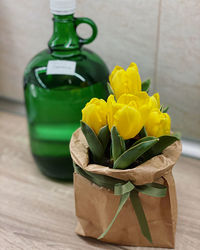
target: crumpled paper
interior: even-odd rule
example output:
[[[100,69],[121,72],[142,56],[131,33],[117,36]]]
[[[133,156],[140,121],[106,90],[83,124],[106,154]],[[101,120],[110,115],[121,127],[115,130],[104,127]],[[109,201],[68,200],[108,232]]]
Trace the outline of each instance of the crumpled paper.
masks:
[[[145,246],[164,247],[173,248],[175,243],[175,237],[177,214],[177,206],[175,186],[171,170],[181,154],[181,142],[177,141],[163,151],[163,154],[159,155],[132,169],[122,170],[118,170],[95,164],[89,164],[88,149],[88,144],[81,130],[80,128],[73,133],[70,145],[71,156],[74,162],[83,169],[96,174],[104,175],[127,181],[130,180],[135,185],[143,185],[149,183],[155,182],[166,185],[168,189],[167,195],[162,198],[151,197],[143,194],[139,194],[140,199],[144,209],[153,240],[153,245],[142,235],[136,216],[132,207],[130,200],[126,203],[109,232],[102,240],[103,241],[122,245]],[[78,174],[74,174],[74,185],[75,197],[76,215],[78,220],[78,224],[76,229],[76,233],[83,236],[98,238],[105,230],[113,218],[118,207],[119,201],[119,197],[114,195],[112,191],[97,186]]]

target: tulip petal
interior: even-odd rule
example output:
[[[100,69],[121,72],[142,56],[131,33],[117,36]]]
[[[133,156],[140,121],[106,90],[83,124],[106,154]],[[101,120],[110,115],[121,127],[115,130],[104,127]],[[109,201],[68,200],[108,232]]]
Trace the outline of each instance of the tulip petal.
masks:
[[[124,69],[119,70],[112,78],[112,81],[110,81],[111,86],[114,91],[114,93],[117,99],[124,93],[128,93],[128,77]]]
[[[97,135],[102,127],[106,125],[107,121],[107,104],[103,99],[93,98],[92,98],[89,103],[87,103],[85,107],[82,110],[82,121],[84,122],[94,130],[96,134]]]
[[[122,67],[118,66],[115,67],[111,74],[109,78],[110,84],[112,88],[117,99],[123,94],[125,93],[128,94],[133,94],[139,91],[141,91],[141,81],[137,66],[135,63],[131,63],[127,70],[125,71]]]
[[[126,93],[131,93],[131,94],[135,93],[139,91],[141,91],[141,80],[138,70],[137,65],[135,63],[131,63],[126,72],[127,72],[129,82],[128,86],[129,88],[129,92]]]
[[[122,104],[118,104],[115,100],[114,95],[110,95],[108,98],[107,103],[108,110],[107,111],[107,120],[110,131],[111,131],[111,130],[114,125],[114,116],[117,111],[120,110],[123,106]]]
[[[122,67],[117,65],[117,67],[116,65],[113,71],[112,71],[109,77],[109,81],[112,82],[114,76],[119,70],[123,70],[123,68]]]
[[[163,135],[167,135],[170,134],[171,122],[170,116],[166,113],[162,113],[159,109],[153,109],[149,115],[147,120],[145,124],[145,127],[148,135],[150,136],[154,136],[159,137]]]
[[[133,138],[139,133],[142,128],[144,124],[142,121],[140,112],[135,108],[127,105],[123,105],[125,106],[119,110],[115,113],[114,120],[114,124],[116,127],[119,133],[122,137],[122,138],[126,140],[127,139]]]
[[[152,95],[150,99],[152,104],[152,109],[156,108],[160,109],[160,97],[159,93],[155,93],[153,96]]]

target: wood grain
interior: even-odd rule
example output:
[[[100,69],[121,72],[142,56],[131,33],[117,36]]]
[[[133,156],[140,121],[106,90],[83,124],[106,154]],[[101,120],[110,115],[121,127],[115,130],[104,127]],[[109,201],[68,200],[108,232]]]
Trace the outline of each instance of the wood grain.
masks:
[[[74,250],[85,249],[127,249],[146,250],[150,248],[129,247],[117,246],[102,243],[92,239],[78,237],[74,232],[76,221],[74,210],[74,205],[73,186],[71,183],[57,182],[51,180],[43,176],[39,171],[35,165],[30,154],[29,147],[26,122],[25,118],[16,115],[0,112],[0,250],[66,250],[70,249]],[[200,203],[200,162],[192,159],[181,157],[174,170],[178,196],[179,210],[178,222],[176,240],[176,250],[195,250],[199,249],[200,241],[200,215],[199,211]]]

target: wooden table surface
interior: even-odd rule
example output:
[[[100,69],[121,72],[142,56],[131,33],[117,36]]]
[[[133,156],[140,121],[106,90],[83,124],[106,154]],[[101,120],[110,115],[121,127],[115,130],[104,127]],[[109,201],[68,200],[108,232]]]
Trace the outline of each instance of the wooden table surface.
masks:
[[[148,248],[117,246],[103,243],[93,239],[79,237],[74,232],[76,224],[76,219],[74,211],[74,202],[73,185],[69,183],[56,182],[49,179],[42,175],[35,165],[31,156],[29,149],[26,121],[24,117],[4,112],[0,112],[0,250],[64,250],[75,249],[79,250],[102,249],[112,250],[113,249],[126,249],[145,250],[154,248]],[[188,158],[181,157],[174,169],[174,174],[177,188],[178,202],[178,221],[176,239],[176,249],[181,250],[196,250],[200,249],[200,161]]]

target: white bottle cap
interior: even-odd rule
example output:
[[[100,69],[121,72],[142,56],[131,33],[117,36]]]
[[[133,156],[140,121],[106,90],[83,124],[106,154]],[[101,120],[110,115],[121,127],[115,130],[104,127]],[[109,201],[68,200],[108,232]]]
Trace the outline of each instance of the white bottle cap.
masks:
[[[50,9],[52,14],[61,15],[69,15],[74,13],[76,8],[76,0],[50,0]]]

